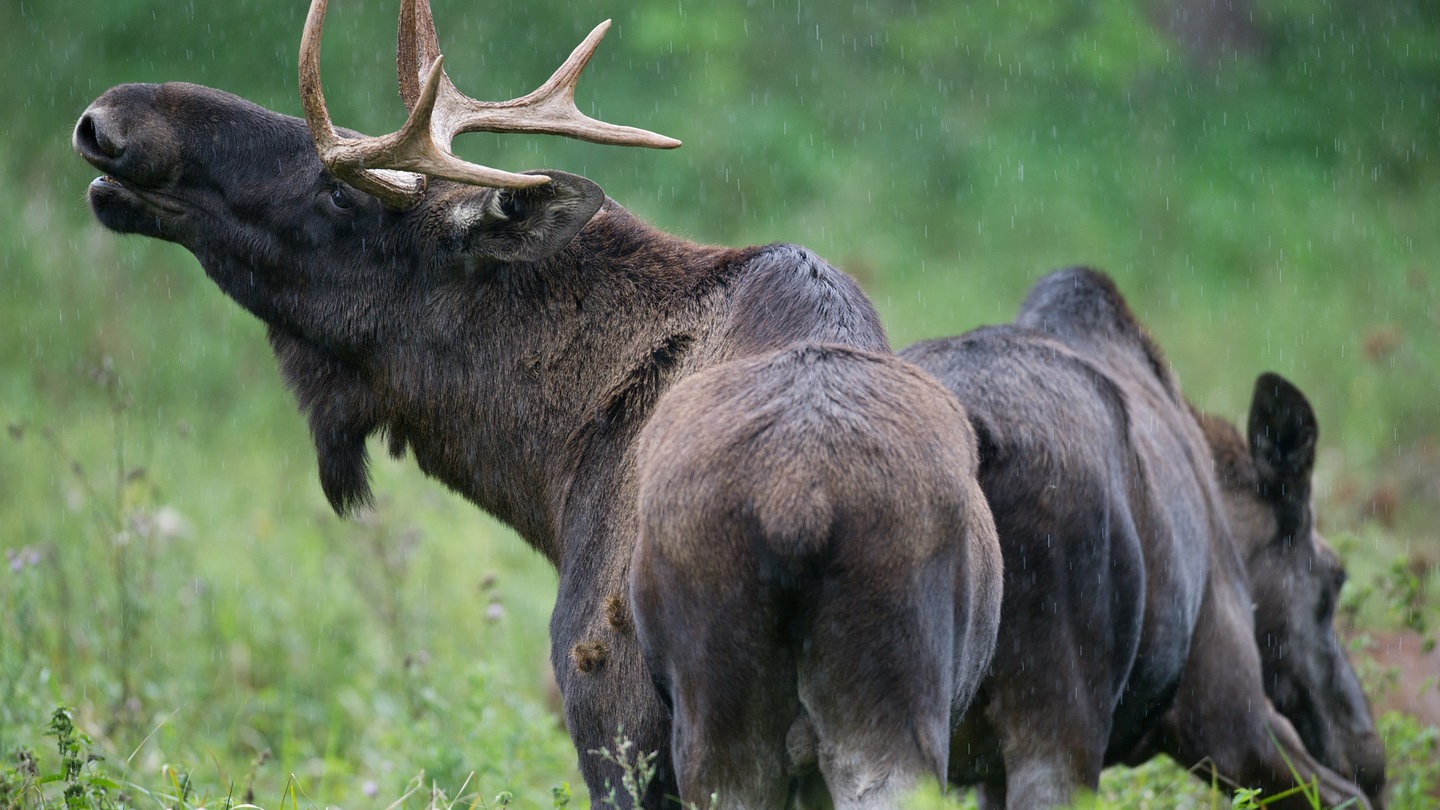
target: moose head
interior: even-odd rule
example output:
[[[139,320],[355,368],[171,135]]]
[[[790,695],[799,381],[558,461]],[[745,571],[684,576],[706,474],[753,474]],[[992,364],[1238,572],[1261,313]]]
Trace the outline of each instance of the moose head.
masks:
[[[399,131],[379,138],[338,133],[330,122],[320,85],[320,42],[327,2],[313,2],[302,37],[300,80],[306,123],[272,113],[221,91],[187,84],[123,85],[104,93],[81,117],[73,136],[76,151],[107,174],[91,184],[90,201],[96,215],[107,227],[178,242],[193,251],[222,288],[264,321],[340,351],[361,351],[404,322],[398,317],[379,319],[379,301],[401,301],[433,278],[407,278],[417,266],[440,273],[459,264],[470,267],[542,260],[567,244],[600,208],[605,196],[593,183],[570,175],[516,174],[461,161],[449,151],[453,136],[474,131],[551,133],[603,143],[673,148],[680,142],[646,131],[599,122],[582,115],[573,103],[575,85],[610,23],[598,25],[548,81],[524,97],[504,102],[480,102],[459,93],[444,71],[428,1],[405,0],[401,8],[397,64],[401,94],[410,116]]]
[[[1311,480],[1319,432],[1318,421],[1306,397],[1295,385],[1275,373],[1264,373],[1255,382],[1245,438],[1225,420],[1201,413],[1200,422],[1213,449],[1232,530],[1245,564],[1254,605],[1256,647],[1260,652],[1266,695],[1293,725],[1308,752],[1325,765],[1356,782],[1379,807],[1385,779],[1385,754],[1364,693],[1332,623],[1347,573],[1340,557],[1317,530],[1312,501]]]
[[[546,83],[523,98],[497,103],[476,101],[459,93],[444,72],[428,1],[402,2],[397,61],[401,94],[411,115],[397,134],[369,139],[331,126],[320,88],[319,45],[327,2],[315,0],[306,22],[301,51],[301,91],[307,121],[280,115],[220,90],[183,83],[121,85],[102,94],[82,115],[72,136],[76,152],[106,174],[90,184],[89,201],[98,220],[110,229],[173,241],[189,249],[223,291],[267,324],[283,370],[310,416],[321,461],[321,480],[334,507],[342,513],[369,498],[362,451],[364,434],[389,429],[393,449],[404,449],[406,431],[382,417],[370,383],[394,378],[402,367],[418,374],[441,346],[465,350],[468,337],[491,349],[501,341],[491,324],[507,327],[523,341],[534,335],[500,309],[531,293],[584,298],[583,290],[558,291],[576,282],[576,249],[560,256],[606,204],[604,192],[588,179],[558,172],[515,174],[460,161],[448,150],[455,134],[474,131],[553,133],[605,143],[671,148],[680,143],[661,135],[587,119],[573,104],[575,84],[609,24],[598,26]],[[593,254],[630,231],[649,231],[613,205],[612,224],[585,251]],[[479,287],[493,295],[467,295]]]

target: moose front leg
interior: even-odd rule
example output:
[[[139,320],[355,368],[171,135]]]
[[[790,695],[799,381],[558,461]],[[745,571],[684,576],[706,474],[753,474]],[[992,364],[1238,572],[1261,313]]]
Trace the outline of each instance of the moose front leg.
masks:
[[[641,654],[624,592],[568,594],[563,587],[551,621],[551,660],[563,700],[567,725],[579,757],[579,768],[585,780],[593,804],[597,805],[613,793],[620,808],[633,806],[625,781],[626,771],[614,758],[635,768],[646,757],[654,767],[653,774],[641,798],[643,807],[654,809],[672,805],[678,790],[670,760],[670,719]],[[608,748],[611,758],[595,753]],[[628,747],[617,751],[617,738]]]

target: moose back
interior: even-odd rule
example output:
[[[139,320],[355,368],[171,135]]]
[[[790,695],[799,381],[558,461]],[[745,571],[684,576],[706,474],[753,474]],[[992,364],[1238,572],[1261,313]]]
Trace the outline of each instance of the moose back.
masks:
[[[1187,767],[1205,761],[1231,782],[1279,795],[1300,779],[1314,782],[1323,805],[1382,803],[1385,756],[1364,695],[1333,629],[1333,612],[1344,571],[1314,528],[1309,485],[1318,427],[1304,395],[1275,374],[1257,380],[1246,441],[1224,420],[1199,416],[1184,398],[1163,354],[1108,276],[1074,267],[1037,281],[1013,324],[980,328],[959,337],[921,342],[901,353],[951,386],[965,405],[981,445],[980,482],[992,508],[1005,560],[1004,606],[992,670],[952,741],[951,780],[979,786],[988,808],[1068,806],[1078,788],[1096,789],[1104,765],[1141,762],[1163,752]],[[1302,795],[1291,793],[1283,806],[1310,807]]]

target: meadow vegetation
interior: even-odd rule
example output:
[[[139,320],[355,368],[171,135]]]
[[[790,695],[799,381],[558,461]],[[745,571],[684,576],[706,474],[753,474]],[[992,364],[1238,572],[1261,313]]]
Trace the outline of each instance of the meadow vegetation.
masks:
[[[530,90],[600,18],[617,24],[580,86],[582,109],[682,138],[684,149],[660,154],[540,138],[465,136],[457,145],[465,157],[505,168],[556,167],[588,175],[634,212],[668,231],[715,243],[801,242],[856,276],[879,305],[896,346],[1009,318],[1032,281],[1054,267],[1085,262],[1110,272],[1161,343],[1198,406],[1241,420],[1256,373],[1277,370],[1307,391],[1322,424],[1317,479],[1321,524],[1352,566],[1343,623],[1358,640],[1371,628],[1404,626],[1434,638],[1440,484],[1440,23],[1425,2],[1255,0],[1247,37],[1210,54],[1160,23],[1162,2],[923,3],[675,2],[485,4],[433,0],[451,76],[475,96],[504,99]],[[92,171],[68,150],[69,127],[92,98],[116,82],[182,80],[219,87],[296,115],[295,58],[305,3],[275,0],[180,4],[134,0],[86,9],[24,0],[0,5],[0,207],[0,549],[0,807],[389,806],[584,805],[569,740],[546,702],[542,669],[555,576],[518,538],[404,463],[377,459],[377,508],[353,522],[335,519],[318,488],[309,437],[275,371],[260,324],[223,298],[181,248],[102,232],[83,204]],[[326,27],[326,91],[336,122],[368,132],[393,131],[404,113],[393,91],[391,5],[336,3]],[[1165,763],[1107,773],[1098,802],[1115,807],[1228,807],[1233,795]],[[1381,720],[1392,762],[1393,808],[1422,807],[1440,775],[1437,729],[1391,714]],[[1386,673],[1360,663],[1375,690]]]

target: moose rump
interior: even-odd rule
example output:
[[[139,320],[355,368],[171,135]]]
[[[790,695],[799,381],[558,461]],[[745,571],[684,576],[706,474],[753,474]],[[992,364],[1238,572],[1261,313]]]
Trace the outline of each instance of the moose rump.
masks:
[[[1001,558],[989,509],[975,481],[976,446],[959,402],[927,374],[897,358],[834,345],[804,344],[709,369],[681,382],[662,398],[641,436],[638,457],[640,535],[631,570],[632,605],[645,658],[673,713],[672,753],[683,800],[705,803],[714,795],[724,807],[784,807],[791,791],[815,789],[816,767],[836,807],[884,806],[928,776],[944,782],[952,721],[968,704],[991,658],[999,616]]]

